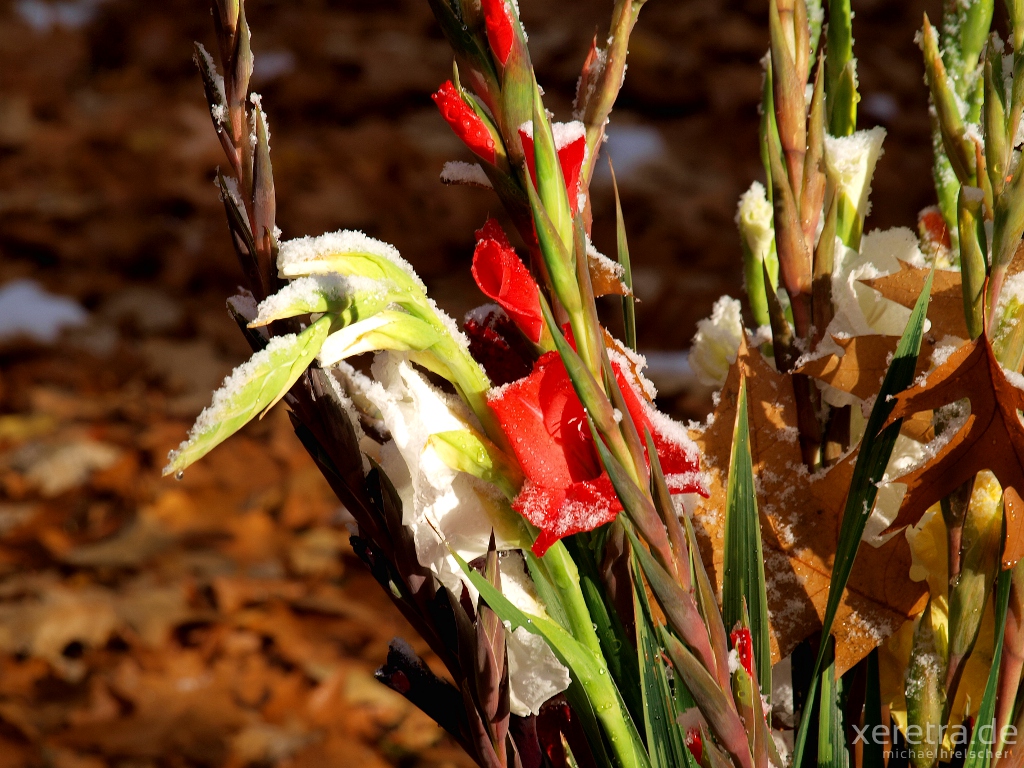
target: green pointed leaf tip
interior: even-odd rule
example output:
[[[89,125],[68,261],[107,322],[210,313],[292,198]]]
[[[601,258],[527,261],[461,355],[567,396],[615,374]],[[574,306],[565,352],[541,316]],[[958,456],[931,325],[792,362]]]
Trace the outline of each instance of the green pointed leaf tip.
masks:
[[[179,448],[169,454],[169,462],[163,471],[164,475],[181,472],[282,398],[315,358],[330,330],[330,319],[325,316],[300,333],[274,337],[264,349],[254,354],[250,360],[235,369],[214,394],[212,402],[198,417],[187,438]]]
[[[761,691],[770,691],[771,672],[769,626],[760,526],[751,456],[745,379],[741,379],[727,485],[726,516],[724,549],[725,557],[723,583],[723,618],[728,630],[744,619],[745,610],[749,612],[749,623]]]
[[[420,319],[400,310],[383,310],[366,319],[340,329],[329,336],[322,345],[319,355],[320,365],[327,366],[347,358],[367,352],[385,350],[414,352],[426,350],[441,340],[441,335],[435,327]]]

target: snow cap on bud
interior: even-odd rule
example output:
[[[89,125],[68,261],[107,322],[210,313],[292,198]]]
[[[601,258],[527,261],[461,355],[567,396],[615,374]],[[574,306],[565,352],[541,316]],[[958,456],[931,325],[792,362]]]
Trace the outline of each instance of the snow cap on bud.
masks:
[[[574,216],[578,211],[580,199],[580,173],[587,156],[585,125],[578,120],[567,123],[551,123],[552,133],[568,196],[570,209]],[[534,147],[534,128],[531,120],[522,124],[518,130],[523,147],[529,172],[535,187],[539,189],[538,185]]]
[[[697,333],[694,337],[689,356],[690,365],[699,381],[705,385],[719,387],[724,385],[730,366],[735,362],[743,333],[743,327],[740,314],[741,306],[739,301],[728,296],[722,296],[714,304],[711,317],[699,321]]]
[[[492,165],[496,165],[498,161],[498,144],[490,127],[464,98],[451,80],[444,82],[432,96],[443,117],[458,137],[479,157]]]
[[[481,5],[484,15],[487,39],[495,59],[500,66],[504,67],[508,61],[514,41],[514,29],[511,15],[507,6],[508,0],[481,0]]]
[[[366,319],[347,326],[327,337],[319,353],[318,360],[322,366],[329,366],[347,358],[367,352],[383,350],[406,351],[423,351],[441,339],[438,331],[426,322],[399,310],[384,310]]]
[[[839,137],[826,136],[824,155],[827,175],[836,187],[837,192],[840,196],[840,220],[836,231],[848,246],[855,247],[863,227],[864,220],[869,211],[869,199],[872,178],[878,158],[882,153],[882,144],[886,134],[884,127],[876,127],[871,129],[858,131],[849,136]],[[852,242],[844,235],[843,229],[856,232],[856,241]],[[856,223],[850,218],[856,212]],[[844,212],[848,218],[843,222]]]

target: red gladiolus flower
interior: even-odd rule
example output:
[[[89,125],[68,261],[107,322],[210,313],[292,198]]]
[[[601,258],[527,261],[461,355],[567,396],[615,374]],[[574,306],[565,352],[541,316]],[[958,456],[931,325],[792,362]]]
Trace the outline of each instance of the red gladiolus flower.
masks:
[[[469,350],[472,357],[484,367],[488,377],[494,386],[504,385],[529,375],[533,361],[536,357],[534,350],[506,313],[494,304],[475,309],[466,316],[464,329],[469,339]]]
[[[473,256],[472,273],[477,284],[486,296],[500,305],[513,320],[526,337],[535,343],[540,341],[544,326],[544,321],[540,305],[537,284],[510,244],[504,232],[495,220],[491,219],[477,233],[478,242]]]
[[[730,637],[733,645],[733,649],[736,653],[740,664],[746,671],[749,675],[753,676],[753,655],[752,638],[749,628],[741,627],[731,631]]]
[[[684,741],[686,746],[698,764],[701,762],[703,754],[703,748],[701,732],[698,728],[694,727],[689,729],[686,733]]]
[[[432,97],[444,118],[458,137],[477,155],[492,165],[496,163],[496,146],[494,138],[486,125],[469,104],[468,105],[450,80],[444,83]]]
[[[484,16],[487,39],[495,58],[503,68],[506,64],[510,55],[514,39],[513,25],[506,6],[506,0],[482,0],[481,4]]]
[[[577,396],[559,355],[550,351],[537,361],[530,375],[494,392],[489,401],[526,476],[526,483],[512,506],[542,531],[532,548],[539,557],[556,541],[564,536],[593,529],[614,519],[622,508],[608,476],[602,469],[582,404]],[[629,361],[613,359],[613,369],[630,414],[642,435],[645,427],[650,430],[671,490],[677,493],[692,492],[707,494],[697,476],[698,462],[695,448],[683,431],[673,428],[673,422],[655,411],[632,387],[625,373]]]
[[[583,163],[586,157],[586,141],[584,125],[579,120],[568,123],[553,123],[552,128],[556,149],[566,186],[570,208],[573,215],[578,212],[580,185],[580,175]],[[520,127],[518,131],[523,147],[529,172],[536,188],[537,182],[532,121]]]

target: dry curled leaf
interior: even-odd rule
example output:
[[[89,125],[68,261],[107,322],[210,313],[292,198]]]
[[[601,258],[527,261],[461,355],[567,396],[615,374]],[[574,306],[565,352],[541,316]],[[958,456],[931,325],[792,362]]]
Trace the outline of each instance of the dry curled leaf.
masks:
[[[941,447],[932,460],[897,481],[907,485],[907,492],[893,527],[915,523],[928,507],[950,494],[963,483],[985,468],[994,473],[1003,489],[1007,510],[1004,567],[1008,567],[1024,556],[1024,507],[1019,496],[1024,490],[1024,429],[1017,411],[1024,408],[1024,391],[1012,385],[996,359],[988,335],[984,335],[957,350],[923,382],[899,394],[888,423],[927,409],[933,410],[965,399],[970,399],[970,413],[958,431]]]
[[[935,269],[927,317],[931,322],[930,334],[936,341],[951,336],[963,339],[971,338],[965,323],[960,271]],[[901,260],[901,271],[892,274],[861,281],[866,285],[880,292],[885,298],[908,308],[914,308],[931,268],[914,266]]]
[[[709,481],[710,499],[697,501],[695,512],[705,563],[710,563],[721,585],[727,476],[740,372],[746,377],[749,392],[751,449],[761,517],[773,660],[785,657],[802,640],[821,628],[842,517],[856,456],[853,452],[835,465],[812,475],[803,466],[796,425],[796,407],[790,377],[774,372],[758,351],[743,344],[723,389],[716,410],[706,426],[691,433],[700,446]],[[926,598],[926,585],[910,580],[911,555],[906,538],[898,534],[879,547],[862,545],[835,621],[836,661],[840,673],[852,666],[920,610]]]
[[[899,340],[897,336],[875,335],[864,335],[852,337],[831,337],[842,351],[843,355],[831,354],[811,360],[799,367],[795,372],[807,375],[863,400],[867,400],[878,393],[880,386],[894,354]],[[918,375],[927,367],[928,355],[920,355],[918,361]]]

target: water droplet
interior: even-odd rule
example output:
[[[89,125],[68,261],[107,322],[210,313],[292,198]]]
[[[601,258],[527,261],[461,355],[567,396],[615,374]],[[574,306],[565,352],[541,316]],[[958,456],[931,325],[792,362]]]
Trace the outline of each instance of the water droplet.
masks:
[[[184,475],[184,471],[183,470],[179,470],[179,471],[175,473],[175,479],[179,481],[183,480]]]

